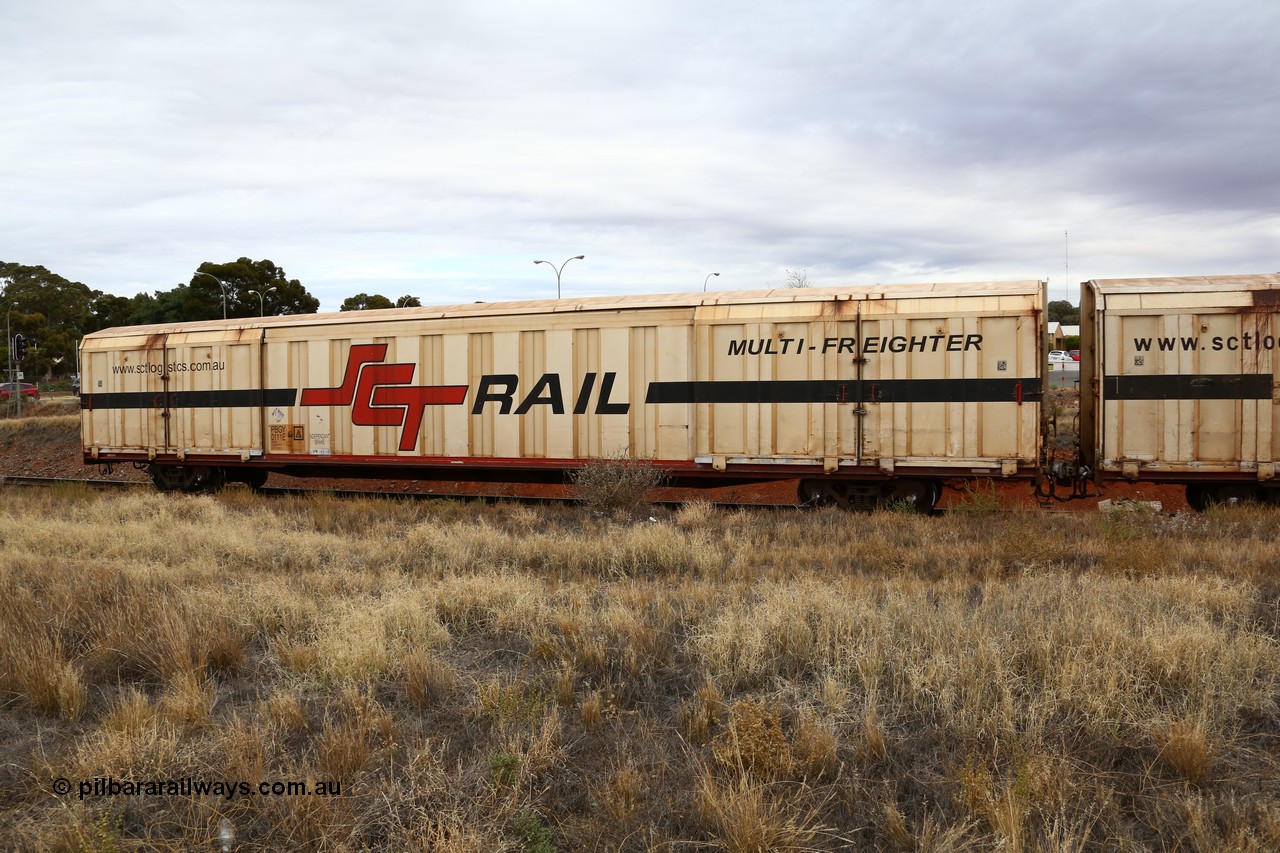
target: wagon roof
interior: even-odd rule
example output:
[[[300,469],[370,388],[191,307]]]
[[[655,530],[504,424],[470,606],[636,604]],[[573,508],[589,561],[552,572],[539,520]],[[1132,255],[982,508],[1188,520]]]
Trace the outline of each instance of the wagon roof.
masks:
[[[1201,292],[1280,289],[1280,274],[1252,274],[1242,275],[1138,278],[1120,279],[1096,279],[1087,283],[1102,294],[1131,292],[1139,290],[1146,292]]]
[[[1043,283],[1036,280],[887,285],[882,284],[825,288],[787,288],[767,290],[591,297],[524,301],[480,302],[469,304],[324,313],[307,315],[281,315],[258,318],[237,318],[112,328],[93,333],[86,338],[129,335],[313,325],[318,326],[394,320],[400,321],[468,317],[480,318],[516,314],[523,315],[675,308],[756,303],[794,303],[851,300],[908,299],[967,296],[1013,296],[1039,293]]]

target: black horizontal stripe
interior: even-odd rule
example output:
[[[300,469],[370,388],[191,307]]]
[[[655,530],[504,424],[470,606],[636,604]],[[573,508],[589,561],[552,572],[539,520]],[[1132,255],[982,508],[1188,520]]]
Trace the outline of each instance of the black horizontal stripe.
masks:
[[[293,407],[297,397],[297,389],[283,388],[279,389],[258,389],[202,391],[91,393],[81,395],[81,409],[162,409],[167,407],[179,409],[192,408],[228,408],[278,406]]]
[[[652,382],[648,387],[646,403],[846,403],[1007,402],[1038,399],[1043,389],[1043,381],[1037,377],[1020,378],[948,379],[842,380],[707,381],[681,382]]]
[[[1197,399],[1272,399],[1273,377],[1269,374],[1175,374],[1171,375],[1110,375],[1103,377],[1103,399],[1122,400]]]

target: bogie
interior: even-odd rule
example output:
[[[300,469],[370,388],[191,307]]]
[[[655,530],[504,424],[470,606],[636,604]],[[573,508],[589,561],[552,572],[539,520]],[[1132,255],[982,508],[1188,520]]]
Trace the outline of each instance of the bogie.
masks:
[[[221,488],[227,478],[223,468],[206,466],[166,465],[154,464],[149,467],[149,473],[156,488],[166,492],[215,492]]]
[[[1263,488],[1251,483],[1241,482],[1231,483],[1199,483],[1191,484],[1186,487],[1186,496],[1188,504],[1193,510],[1204,511],[1214,506],[1228,506],[1242,504],[1276,504],[1280,498],[1280,490]]]
[[[940,495],[940,487],[936,481],[925,479],[897,479],[885,483],[831,479],[811,479],[800,482],[799,497],[802,504],[818,506],[834,506],[847,509],[867,511],[890,508],[907,508],[924,514],[933,510]]]

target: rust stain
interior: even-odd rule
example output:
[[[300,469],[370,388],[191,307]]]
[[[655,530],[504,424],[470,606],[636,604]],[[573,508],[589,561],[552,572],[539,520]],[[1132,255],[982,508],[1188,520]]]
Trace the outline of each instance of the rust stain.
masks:
[[[160,333],[148,335],[143,345],[143,349],[162,349],[167,335]]]
[[[1251,290],[1254,306],[1260,308],[1275,309],[1280,308],[1280,289]]]
[[[1247,291],[1251,304],[1227,308],[1225,313],[1239,315],[1247,315],[1262,312],[1271,312],[1280,311],[1280,289],[1256,289]]]

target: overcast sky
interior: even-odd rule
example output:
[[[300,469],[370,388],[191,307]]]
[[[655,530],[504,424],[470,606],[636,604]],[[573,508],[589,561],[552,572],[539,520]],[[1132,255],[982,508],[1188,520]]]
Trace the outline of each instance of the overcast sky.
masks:
[[[444,0],[216,0],[0,0],[0,260],[46,267],[106,292],[127,296],[186,283],[199,263],[269,258],[333,309],[356,291],[417,295],[426,304],[555,296],[555,272],[532,261],[586,254],[563,269],[565,296],[696,291],[712,271],[711,289],[780,287],[793,269],[816,285],[1047,278],[1056,299],[1087,278],[1280,271],[1280,4],[1277,0],[1041,2],[1009,0],[570,1]]]

